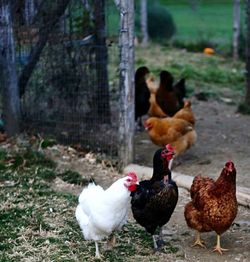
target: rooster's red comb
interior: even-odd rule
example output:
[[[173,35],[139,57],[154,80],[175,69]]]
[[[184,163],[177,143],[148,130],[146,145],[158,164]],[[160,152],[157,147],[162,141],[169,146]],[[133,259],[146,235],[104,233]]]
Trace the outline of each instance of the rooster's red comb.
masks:
[[[138,180],[137,176],[135,172],[130,172],[126,175],[132,178],[132,180],[137,181]]]
[[[163,159],[167,159],[169,161],[173,158],[174,154],[175,154],[174,149],[170,144],[167,144],[165,148],[164,150],[163,148],[161,155]]]
[[[174,148],[169,144],[168,145],[167,143],[166,148],[169,152],[174,152]]]
[[[228,171],[232,172],[235,168],[234,164],[232,160],[230,160],[226,162],[225,167]]]

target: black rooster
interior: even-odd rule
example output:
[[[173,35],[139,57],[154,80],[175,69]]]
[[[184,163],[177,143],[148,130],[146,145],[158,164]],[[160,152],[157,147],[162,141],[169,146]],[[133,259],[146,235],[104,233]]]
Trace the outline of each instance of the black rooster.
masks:
[[[186,95],[185,79],[183,78],[180,80],[174,85],[174,79],[171,73],[167,71],[163,70],[160,74],[160,84],[158,89],[156,93],[156,101],[160,107],[168,116],[172,116],[184,106],[184,98]]]
[[[147,180],[141,181],[136,191],[131,193],[132,198],[131,201],[132,212],[135,219],[139,224],[145,228],[147,232],[153,236],[154,247],[156,251],[163,245],[162,232],[162,226],[166,224],[169,220],[176,206],[178,199],[178,188],[175,182],[171,178],[171,172],[168,167],[169,162],[173,157],[174,153],[173,148],[168,144],[165,149],[159,149],[155,152],[153,160],[153,174],[151,179]],[[160,227],[160,232],[159,239],[157,242],[155,236],[155,232],[158,227]]]
[[[142,128],[142,122],[141,117],[147,113],[149,109],[150,105],[149,99],[150,97],[150,92],[147,85],[146,81],[146,77],[150,72],[148,68],[144,66],[143,67],[139,67],[136,71],[135,76],[135,120],[137,123],[140,129]]]

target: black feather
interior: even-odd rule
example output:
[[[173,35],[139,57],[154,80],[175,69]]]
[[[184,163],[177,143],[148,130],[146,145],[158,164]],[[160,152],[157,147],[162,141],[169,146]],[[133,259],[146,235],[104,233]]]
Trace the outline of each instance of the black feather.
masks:
[[[150,106],[149,97],[150,99],[150,92],[146,83],[146,78],[145,80],[146,75],[150,72],[148,68],[144,66],[143,67],[139,67],[136,71],[135,76],[135,120],[136,122],[139,117],[139,125],[142,126],[141,119],[142,116],[146,114],[147,114],[148,111]]]
[[[161,227],[166,224],[169,220],[176,206],[178,199],[178,188],[175,182],[171,178],[171,172],[168,168],[168,161],[161,158],[162,149],[158,149],[155,153],[153,161],[153,174],[151,179],[147,180],[141,181],[136,191],[131,193],[131,206],[133,215],[136,221],[147,230],[147,232],[153,235],[158,227]],[[168,180],[166,184],[163,180],[164,176],[168,176]]]

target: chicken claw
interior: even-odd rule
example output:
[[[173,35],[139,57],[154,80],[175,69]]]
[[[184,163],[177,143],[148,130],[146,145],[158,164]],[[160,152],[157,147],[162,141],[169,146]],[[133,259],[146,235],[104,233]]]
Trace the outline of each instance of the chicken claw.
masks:
[[[228,250],[230,249],[227,249],[221,248],[220,243],[220,235],[217,235],[217,244],[214,249],[213,252],[217,252],[216,251],[220,253],[222,256],[223,252],[229,251]]]
[[[213,248],[213,252],[217,252],[216,251],[220,253],[222,256],[223,252],[225,252],[229,250],[230,249],[225,249],[220,247],[216,245],[214,249]]]
[[[206,247],[204,243],[206,243],[201,239],[200,234],[198,231],[197,234],[196,240],[192,246],[193,247],[197,245],[203,248],[207,248]]]

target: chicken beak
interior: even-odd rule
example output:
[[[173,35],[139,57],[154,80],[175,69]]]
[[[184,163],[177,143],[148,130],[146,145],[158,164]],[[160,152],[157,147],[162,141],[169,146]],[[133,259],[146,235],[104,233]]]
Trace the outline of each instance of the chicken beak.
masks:
[[[139,181],[138,181],[134,184],[139,185]]]

